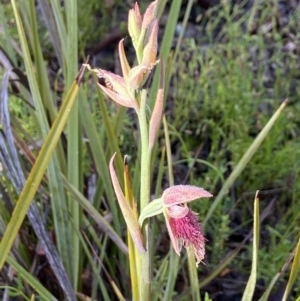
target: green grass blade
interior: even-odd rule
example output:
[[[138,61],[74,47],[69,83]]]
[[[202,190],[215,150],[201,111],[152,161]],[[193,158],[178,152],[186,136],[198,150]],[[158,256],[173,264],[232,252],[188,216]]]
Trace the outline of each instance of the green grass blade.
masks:
[[[45,61],[39,39],[38,28],[36,13],[35,2],[33,1],[29,1],[29,14],[28,18],[30,21],[31,26],[30,27],[32,34],[32,41],[31,41],[36,69],[36,77],[38,86],[43,104],[44,109],[49,115],[51,125],[52,124],[57,114],[57,109],[54,105],[55,101],[52,96],[52,92],[50,88],[50,84],[46,68]],[[57,153],[61,168],[65,171],[66,169],[66,164],[62,144],[59,142]],[[74,75],[74,79],[76,75]]]
[[[76,99],[70,113],[67,130],[68,134],[68,146],[67,150],[68,156],[68,179],[75,187],[81,191],[83,186],[82,163],[82,137],[80,120],[79,115],[79,108],[78,99]],[[77,72],[78,64],[78,25],[77,4],[77,0],[65,1],[66,10],[67,32],[66,41],[67,39],[67,48],[62,50],[66,53],[66,86],[71,87],[73,79]],[[78,203],[73,200],[72,197],[69,197],[69,209],[73,220],[74,226],[71,231],[72,243],[72,251],[73,271],[72,273],[73,287],[78,289],[81,285],[80,282],[81,266],[82,262],[81,260],[80,241],[75,229],[81,228],[82,216],[82,210]]]
[[[24,219],[31,202],[39,186],[56,146],[65,125],[78,91],[78,85],[75,81],[66,97],[54,123],[44,143],[32,169],[16,205],[11,219],[3,236],[0,246],[0,269],[2,268],[16,236]]]
[[[282,301],[286,301],[295,281],[298,275],[299,278],[300,262],[300,240],[299,238],[295,253],[294,259],[292,265],[290,274],[288,282],[283,296]]]
[[[50,115],[51,122],[54,120],[57,113],[57,109],[54,105],[54,102],[51,96],[52,94],[50,87],[50,84],[46,68],[45,60],[43,56],[42,48],[40,43],[38,29],[38,23],[36,13],[35,1],[30,0],[28,3],[28,22],[30,25],[30,30],[32,39],[28,41],[31,45],[33,53],[35,66],[36,66],[36,76],[38,87],[40,92],[43,105]],[[26,15],[23,12],[24,20]]]
[[[105,233],[109,236],[124,253],[128,253],[128,250],[126,245],[119,236],[116,232],[100,213],[93,206],[81,193],[78,189],[74,186],[62,175],[62,177],[63,183],[67,190],[71,193],[74,200],[80,204],[84,209],[84,210],[88,212],[92,218],[96,221],[98,225],[103,231]]]
[[[161,262],[154,276],[153,281],[153,286],[159,285],[160,287],[161,283],[164,283],[168,275],[167,276],[169,265],[169,255],[166,255]],[[158,289],[152,289],[151,296],[152,297],[151,301],[166,300],[172,300],[172,297],[168,299],[166,299],[165,295],[166,289],[162,290]],[[173,294],[174,290],[172,287],[172,292]],[[175,277],[177,276],[176,274]]]
[[[27,271],[14,259],[10,256],[8,256],[7,259],[8,264],[10,264],[18,274],[26,282],[35,290],[44,301],[57,301],[57,299],[41,284],[39,280],[38,280]]]
[[[180,258],[175,252],[171,246],[171,248],[169,254],[170,254],[170,258],[168,266],[168,270],[167,281],[165,290],[162,301],[167,301],[171,300],[174,292],[174,288],[176,281],[178,273],[179,267],[179,262]]]
[[[48,170],[49,188],[51,196],[52,207],[55,229],[56,239],[59,252],[68,274],[70,278],[74,273],[73,269],[74,261],[70,255],[76,253],[74,246],[72,249],[70,232],[72,228],[68,221],[68,211],[66,199],[61,181],[59,180],[61,171],[66,171],[64,154],[61,144],[59,140],[57,149]],[[32,0],[28,2],[29,21],[31,32],[32,41],[31,41],[36,67],[36,79],[42,102],[39,112],[39,116],[43,123],[43,127],[48,128],[48,121],[44,120],[44,112],[48,112],[49,114],[51,124],[56,117],[57,111],[54,105],[55,101],[51,97],[52,94],[43,56],[40,44],[37,25],[35,4]],[[60,164],[58,164],[57,158],[60,158]]]
[[[175,0],[177,1],[172,1],[172,2],[167,23],[164,33],[163,39],[161,44],[160,53],[163,58],[165,62],[169,62],[168,58],[171,49],[175,31],[180,11],[182,0]],[[155,101],[159,83],[159,70],[156,70],[155,73],[149,96],[149,106],[152,110],[154,106]],[[168,66],[165,67],[168,68]]]
[[[261,131],[247,150],[236,166],[233,171],[223,185],[221,189],[216,198],[212,204],[203,222],[203,227],[205,228],[207,222],[210,218],[219,204],[227,193],[229,189],[234,182],[237,178],[242,172],[246,166],[258,149],[272,128],[278,118],[285,107],[287,103],[287,98],[280,106],[265,126]]]
[[[170,80],[171,82],[171,77],[173,70],[174,63],[177,62],[178,53],[182,47],[182,42],[187,24],[190,17],[191,10],[194,2],[193,0],[189,0],[185,12],[184,18],[180,28],[180,33],[178,38],[177,41],[174,55],[171,55],[169,58],[167,67],[166,71],[165,90],[169,92]],[[167,93],[165,93],[165,98],[167,97]]]
[[[67,38],[67,48],[62,49],[67,53],[66,66],[67,64],[67,71],[66,78],[68,87],[72,85],[73,79],[77,72],[78,66],[78,25],[77,4],[77,0],[71,1],[65,1],[66,8],[67,30],[67,36],[64,36],[62,38]]]
[[[107,235],[99,236],[99,232],[90,226],[90,221],[86,218],[84,218],[84,227],[88,228],[89,232],[89,236],[95,247],[96,247],[100,250],[99,259],[99,263],[102,263],[106,254],[107,248],[108,237]],[[103,277],[98,277],[98,275],[101,275],[102,270],[102,266],[103,265],[99,264],[96,267],[96,276],[93,282],[93,288],[92,286],[91,296],[92,300],[96,299],[98,295],[99,297],[99,289],[101,293],[104,301],[110,300],[107,291],[105,278],[104,280]]]
[[[108,137],[109,137],[108,142],[108,146],[110,150],[110,154],[117,153],[115,161],[116,169],[118,175],[121,175],[123,172],[123,161],[121,151],[120,153],[119,145],[115,131],[114,131],[112,123],[108,113],[106,103],[102,93],[100,89],[97,89],[97,94],[98,96],[100,109],[107,138]]]
[[[37,82],[41,97],[45,110],[49,110],[51,121],[53,121],[57,113],[54,107],[53,101],[51,95],[50,84],[48,78],[42,51],[39,39],[38,31],[38,27],[36,15],[35,1],[30,0],[28,3],[28,18],[30,26],[30,30],[32,39],[29,39],[30,44],[31,42],[33,52],[34,60],[35,65],[37,70],[36,75]]]
[[[9,35],[7,25],[7,21],[4,12],[3,8],[3,4],[1,2],[0,7],[0,13],[1,27],[3,28],[3,32],[5,39],[4,38],[4,43],[1,42],[2,39],[0,39],[0,42],[5,50],[11,61],[14,65],[15,66],[17,66],[17,60],[15,51],[13,49],[11,36]]]
[[[243,296],[242,301],[250,301],[252,300],[256,284],[257,276],[257,261],[259,246],[259,236],[260,232],[259,228],[260,224],[259,213],[259,200],[257,196],[258,195],[258,191],[257,190],[254,202],[254,212],[253,233],[253,245],[252,264],[251,273],[244,292]]]
[[[159,20],[163,14],[165,7],[168,1],[169,0],[161,0],[158,2],[157,17]]]
[[[248,240],[253,236],[252,231],[244,238],[244,239],[239,245],[237,248],[232,251],[223,259],[220,262],[211,273],[202,280],[201,281],[199,285],[200,287],[201,288],[205,286],[219,275],[230,263],[238,254],[242,248],[244,248],[245,245]],[[261,215],[260,222],[261,223],[268,217],[268,213],[273,206],[274,201],[273,201],[269,203],[269,204],[262,213]]]
[[[199,280],[198,277],[197,268],[195,264],[195,258],[193,249],[190,245],[187,249],[187,258],[188,264],[189,280],[191,289],[191,293],[190,293],[192,301],[201,301],[200,292]]]
[[[115,196],[110,179],[108,168],[108,163],[106,162],[104,149],[97,132],[96,126],[93,120],[90,109],[88,105],[88,102],[84,94],[85,93],[80,93],[81,100],[79,105],[82,123],[86,134],[89,141],[89,145],[91,149],[98,173],[102,181],[103,186],[106,193],[107,197],[113,217],[114,228],[117,233],[121,233],[121,227],[120,222],[118,216],[118,208],[116,205],[116,200]]]
[[[71,300],[75,298],[73,290],[70,284],[64,268],[54,246],[49,237],[37,207],[36,203],[32,203],[27,213],[30,222],[44,250],[49,263],[53,271],[60,283],[66,295],[66,299]],[[9,145],[9,151],[5,156],[6,159],[1,162],[6,165],[9,164],[10,167],[6,166],[4,170],[10,170],[10,178],[17,193],[20,194],[24,186],[26,180],[25,179],[14,142],[10,124],[14,124],[14,122],[11,123],[8,111],[5,104],[7,101],[7,95],[5,95],[5,91],[4,87],[8,85],[4,82],[8,80],[7,74],[6,72],[3,82],[2,87],[4,91],[1,91],[2,105],[2,113],[5,120],[5,134],[7,142],[2,142],[1,157],[6,148],[2,146]],[[21,255],[22,259],[28,262],[28,255],[25,249],[19,246],[19,254]],[[17,135],[15,137],[16,141],[18,141]],[[55,240],[58,242],[58,235]],[[58,190],[58,185],[56,185],[56,190]],[[7,224],[10,218],[10,216],[7,220]],[[11,159],[11,163],[7,162]],[[15,126],[13,131],[16,131]],[[17,173],[12,170],[18,171]],[[55,197],[55,194],[51,195]],[[48,174],[51,175],[50,171]]]
[[[139,277],[137,277],[137,267],[136,258],[137,258],[136,254],[137,250],[136,249],[132,238],[128,230],[127,232],[127,241],[129,256],[129,265],[131,284],[132,299],[134,300],[138,300],[139,294]],[[128,163],[126,157],[124,160],[124,185],[125,197],[128,202],[134,213],[135,218],[138,219],[138,215],[136,205],[133,194],[131,183],[130,171]]]
[[[163,115],[163,122],[165,138],[166,148],[167,157],[168,167],[168,172],[169,186],[173,186],[174,184],[174,178],[172,158],[171,145],[169,132],[168,125],[165,115]]]
[[[281,273],[277,273],[273,279],[272,280],[268,287],[265,291],[262,296],[259,300],[260,301],[267,301],[269,298],[269,296],[274,286],[279,279],[281,275]]]
[[[50,39],[57,58],[60,66],[63,66],[63,58],[61,46],[60,39],[58,39],[59,35],[57,27],[51,8],[49,1],[45,0],[38,0],[39,6],[41,10],[43,17],[43,19],[48,30]]]
[[[212,272],[202,280],[199,282],[199,286],[200,288],[204,287],[210,282],[214,279],[227,267],[238,254],[241,249],[244,245],[244,242],[242,242],[239,247],[238,247],[234,250],[221,261],[220,260],[220,264],[216,266]]]
[[[50,2],[53,13],[57,27],[58,32],[63,56],[61,60],[65,63],[63,64],[64,74],[66,74],[66,68],[65,64],[68,53],[67,52],[68,47],[66,38],[67,36],[67,32],[66,27],[64,23],[64,18],[60,4],[58,0],[51,0]],[[74,46],[77,47],[77,46],[78,45]]]
[[[105,286],[105,282],[103,278],[104,277],[101,277],[99,273],[98,268],[95,264],[95,257],[102,267],[103,271],[107,277],[111,286],[115,293],[118,297],[119,300],[124,301],[125,301],[125,299],[122,295],[119,289],[110,276],[106,270],[105,266],[102,263],[100,259],[94,250],[93,246],[83,231],[82,233],[78,232],[78,236],[80,240],[83,249],[86,255],[90,265],[92,269],[102,291],[105,290],[105,295],[107,295]],[[85,224],[87,224],[87,221],[85,221]],[[112,299],[108,298],[106,299],[110,300]],[[90,247],[91,251],[89,249]]]
[[[259,301],[267,301],[269,298],[269,296],[273,288],[276,283],[280,278],[286,271],[290,265],[294,257],[297,246],[296,246],[293,251],[288,258],[281,269],[280,270],[273,278],[265,291]],[[299,244],[298,245],[299,247]]]
[[[41,132],[43,138],[47,137],[46,141],[29,176],[28,181],[21,194],[10,223],[7,228],[0,246],[1,260],[1,266],[2,266],[10,249],[14,239],[17,233],[39,184],[52,155],[57,142],[62,131],[78,89],[76,82],[66,98],[66,102],[63,104],[60,116],[56,120],[48,136],[49,127],[48,123],[36,78],[34,72],[35,69],[31,60],[31,54],[28,47],[27,40],[19,13],[19,9],[16,4],[15,0],[11,0],[16,22],[26,70],[31,93],[33,98],[36,110],[36,114],[38,122],[37,127]],[[49,178],[52,183],[50,187],[53,201],[59,202],[60,198],[56,196],[63,196],[62,188],[57,171],[57,165],[54,154],[54,161],[50,161],[48,172]],[[68,250],[70,247],[66,235],[63,240],[58,237],[58,248],[61,253],[71,254]],[[68,216],[59,209],[59,215],[54,214],[56,224],[56,229],[60,229],[57,222],[59,218],[64,224],[64,218]],[[68,293],[67,299],[71,300],[75,299],[68,283],[65,280],[61,285],[67,289]],[[62,259],[66,265],[70,275],[71,264],[70,263],[70,256],[65,255]],[[60,233],[67,234],[63,228]],[[24,18],[26,18],[25,11],[23,11]],[[28,11],[27,6],[26,11]]]

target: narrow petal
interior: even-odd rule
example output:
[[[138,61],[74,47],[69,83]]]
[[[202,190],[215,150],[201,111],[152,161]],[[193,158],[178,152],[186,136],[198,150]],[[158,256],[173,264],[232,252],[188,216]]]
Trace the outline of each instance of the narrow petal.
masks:
[[[193,201],[194,200],[205,197],[212,197],[212,194],[208,192],[202,188],[194,186],[188,185],[175,185],[177,186],[172,186],[166,189],[163,193],[162,197],[164,205],[168,207],[178,204],[180,204]]]
[[[88,70],[94,72],[98,78],[104,78],[109,86],[111,87],[108,87],[112,90],[114,90],[118,93],[126,97],[128,96],[128,91],[127,91],[124,78],[109,71],[107,71],[103,69],[91,68],[92,67],[88,64],[83,64],[83,66],[87,67]]]
[[[176,253],[180,256],[181,247],[179,247],[179,243],[178,239],[174,236],[174,234],[170,225],[170,219],[171,219],[168,215],[165,209],[163,212],[165,219],[169,235],[174,249]]]
[[[101,69],[92,69],[89,64],[83,64],[83,66],[87,67],[90,71],[94,72],[99,78],[104,78],[106,83],[107,87],[104,86],[98,83],[99,87],[111,98],[116,102],[121,105],[126,107],[133,108],[138,112],[138,105],[136,100],[132,97],[131,96],[127,89],[126,84],[124,78],[111,72]]]
[[[100,77],[104,78],[105,79],[107,84],[110,86],[111,90],[113,90],[117,93],[125,97],[126,98],[130,98],[130,95],[127,89],[126,84],[124,78],[109,71],[103,70],[104,69],[99,69],[100,73]]]
[[[118,202],[126,223],[129,231],[136,247],[141,253],[145,253],[146,251],[143,245],[143,239],[141,231],[138,223],[134,216],[132,209],[129,204],[124,195],[121,188],[114,168],[113,163],[116,153],[111,158],[109,166],[111,178],[115,193],[117,197]]]
[[[167,210],[170,217],[175,218],[181,218],[185,217],[188,213],[189,212],[189,208],[187,206],[173,205],[174,206],[167,207],[166,210]]]
[[[99,87],[103,90],[103,92],[109,96],[112,100],[121,105],[129,108],[133,108],[134,107],[134,103],[133,102],[130,98],[127,98],[102,85],[98,83]]]

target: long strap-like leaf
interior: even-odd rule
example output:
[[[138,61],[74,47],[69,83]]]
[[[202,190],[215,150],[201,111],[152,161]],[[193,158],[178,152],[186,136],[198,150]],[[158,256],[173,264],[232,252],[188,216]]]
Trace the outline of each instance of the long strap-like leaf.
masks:
[[[25,217],[34,196],[36,192],[52,156],[58,141],[66,123],[70,110],[71,109],[79,89],[78,83],[76,80],[72,86],[66,97],[54,123],[46,139],[34,165],[29,175],[15,208],[11,219],[3,236],[0,246],[0,269],[2,268],[4,263],[13,244],[15,238]],[[69,283],[68,278],[58,280],[66,282],[61,282],[62,287],[64,287],[67,299],[70,300],[76,300],[75,295]]]

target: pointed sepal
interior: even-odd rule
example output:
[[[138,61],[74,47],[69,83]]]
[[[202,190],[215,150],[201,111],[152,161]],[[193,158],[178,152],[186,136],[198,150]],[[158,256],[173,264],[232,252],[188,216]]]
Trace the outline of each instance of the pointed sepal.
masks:
[[[134,90],[142,88],[149,76],[151,69],[146,66],[140,65],[138,65],[131,69],[128,76],[128,86],[132,89]]]
[[[99,83],[98,84],[98,85],[105,94],[107,95],[114,101],[120,105],[130,108],[134,108],[134,104],[132,101],[132,99],[124,97],[124,96],[119,94],[112,90],[104,86]]]
[[[153,111],[151,117],[149,127],[149,148],[151,151],[153,147],[157,138],[161,121],[162,117],[163,110],[164,96],[165,73],[164,63],[162,58],[161,57],[160,64],[160,80],[155,103]]]
[[[126,83],[127,79],[130,69],[130,67],[125,54],[124,45],[124,39],[122,39],[119,43],[118,50],[119,48],[119,55],[121,64],[122,72],[125,81]]]
[[[158,45],[157,41],[158,31],[158,20],[155,20],[152,25],[147,32],[149,31],[149,34],[147,33],[145,38],[146,42],[143,50],[143,54],[142,65],[146,66],[150,68],[154,66],[157,62],[156,60],[157,54]]]
[[[111,157],[110,164],[109,163],[110,174],[115,193],[121,210],[126,223],[128,229],[131,235],[133,241],[136,247],[139,251],[139,252],[143,253],[147,252],[143,244],[143,239],[140,227],[138,222],[135,218],[133,211],[125,197],[123,193],[116,174],[113,163],[116,153]]]

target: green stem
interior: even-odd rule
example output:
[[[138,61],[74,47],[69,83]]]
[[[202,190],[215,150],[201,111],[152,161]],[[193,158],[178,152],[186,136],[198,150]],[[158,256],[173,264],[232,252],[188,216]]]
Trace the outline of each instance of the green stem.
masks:
[[[150,202],[150,171],[151,153],[149,149],[149,136],[148,125],[146,113],[147,90],[143,89],[141,93],[140,110],[138,116],[140,129],[141,141],[141,170],[140,193],[140,211]],[[143,229],[143,235],[147,252],[144,254],[139,254],[139,265],[140,282],[139,286],[140,290],[140,299],[138,300],[149,301],[150,299],[150,285],[151,281],[150,266],[149,236],[149,226],[147,221]]]
[[[188,258],[188,263],[189,275],[191,290],[191,300],[194,301],[201,301],[200,291],[198,275],[196,266],[195,265],[195,258],[192,246],[190,246],[187,248]]]

